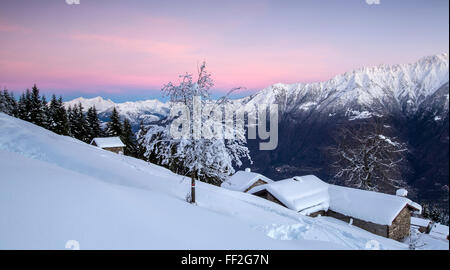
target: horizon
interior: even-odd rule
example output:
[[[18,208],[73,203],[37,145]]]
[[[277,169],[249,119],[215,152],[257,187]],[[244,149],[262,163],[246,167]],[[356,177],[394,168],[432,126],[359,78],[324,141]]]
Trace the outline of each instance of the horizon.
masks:
[[[330,1],[244,1],[210,2],[198,0],[185,4],[179,1],[164,2],[135,0],[124,3],[116,0],[88,2],[82,0],[79,5],[69,5],[63,0],[50,0],[32,1],[19,0],[15,1],[2,1],[0,12],[0,32],[2,36],[0,55],[0,87],[5,87],[17,95],[36,84],[43,94],[49,95],[54,93],[68,101],[78,97],[92,98],[98,96],[118,102],[154,99],[164,100],[160,93],[161,86],[171,81],[176,83],[178,75],[188,72],[194,73],[199,62],[205,61],[215,83],[212,93],[213,97],[221,96],[233,87],[241,86],[247,89],[233,94],[232,98],[244,97],[276,83],[308,83],[326,81],[337,75],[363,67],[412,63],[423,57],[444,53],[448,53],[448,1],[427,1],[423,0],[390,2],[384,1],[370,5],[364,0],[355,0],[342,2]],[[39,21],[33,19],[36,14],[42,15]]]

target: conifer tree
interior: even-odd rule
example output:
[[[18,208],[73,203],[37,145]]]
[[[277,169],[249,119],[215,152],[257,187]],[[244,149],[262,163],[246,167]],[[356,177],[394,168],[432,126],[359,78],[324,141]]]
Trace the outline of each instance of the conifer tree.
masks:
[[[73,136],[73,130],[75,129],[74,124],[74,115],[73,110],[71,106],[68,106],[67,111],[67,115],[69,126],[69,134],[72,138]]]
[[[12,116],[16,116],[17,112],[17,103],[15,99],[13,94],[8,92],[9,91],[5,88],[2,93],[1,91],[0,94],[0,111]]]
[[[148,130],[148,127],[145,126],[142,120],[141,120],[139,125],[139,129],[136,135],[136,157],[144,160],[149,161],[148,158],[145,157],[146,149],[146,144],[143,142],[146,140],[144,140]]]
[[[51,120],[50,110],[49,109],[47,101],[44,95],[43,97],[42,95],[41,100],[42,120],[42,122],[41,126],[47,129],[49,129]]]
[[[49,108],[49,127],[48,129],[56,133],[58,133],[57,130],[57,121],[56,117],[58,108],[58,102],[56,98],[55,94],[53,94],[50,101]]]
[[[106,135],[109,136],[121,136],[122,134],[122,126],[118,112],[114,106],[110,119],[110,123],[109,121],[107,125]]]
[[[10,115],[17,117],[18,111],[18,107],[17,102],[15,98],[13,92],[9,93],[9,103]],[[7,91],[6,92],[7,94]]]
[[[68,117],[66,110],[64,107],[63,101],[61,96],[60,96],[57,102],[56,120],[57,128],[57,133],[63,135],[70,135],[70,129]]]
[[[125,118],[123,122],[123,127],[121,139],[122,141],[125,145],[124,154],[130,156],[136,156],[136,139],[132,131],[131,125],[128,119]]]
[[[42,102],[40,97],[39,90],[35,84],[32,89],[31,95],[29,99],[30,105],[29,117],[30,119],[29,121],[37,125],[42,126],[43,126],[45,119],[44,113],[42,107]]]
[[[31,101],[31,93],[29,89],[27,89],[21,96],[19,99],[18,106],[18,117],[23,120],[31,122],[31,110],[32,106]]]
[[[54,132],[61,135],[68,135],[70,134],[69,129],[70,129],[67,114],[62,101],[62,97],[61,96],[58,100],[54,94],[53,94],[48,108],[49,114],[48,112],[49,118],[49,129]]]
[[[102,134],[102,128],[101,130],[100,122],[98,118],[98,114],[96,109],[95,106],[88,108],[86,119],[87,117],[87,121],[89,133],[89,141],[96,137],[100,137]]]
[[[71,111],[71,132],[72,136],[79,140],[86,142],[88,142],[89,138],[89,135],[87,122],[83,112],[83,108],[80,102],[78,105],[74,106]]]
[[[0,112],[2,112],[7,113],[6,104],[6,97],[5,99],[4,93],[0,93]]]

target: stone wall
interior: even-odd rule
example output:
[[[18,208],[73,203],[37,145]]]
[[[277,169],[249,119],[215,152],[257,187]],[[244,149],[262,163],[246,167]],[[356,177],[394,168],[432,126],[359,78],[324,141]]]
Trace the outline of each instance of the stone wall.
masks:
[[[349,223],[351,218],[352,219],[353,219],[352,225],[356,226],[370,232],[383,237],[388,237],[388,226],[386,225],[382,225],[366,221],[351,217],[343,215],[343,214],[335,212],[331,210],[329,210],[323,215],[332,217],[343,221],[347,223]]]
[[[268,200],[274,202],[283,206],[287,208],[283,203],[276,198],[270,193],[266,190],[265,189],[253,194],[257,196]]]
[[[124,148],[122,147],[106,147],[102,149],[116,153],[122,152],[123,154]]]
[[[252,185],[243,192],[246,192],[250,190],[254,187],[265,184],[267,184],[266,182],[259,179],[260,180],[258,180]]]
[[[388,238],[390,238],[398,241],[402,240],[408,236],[410,232],[410,230],[411,216],[410,211],[406,205],[397,216],[392,223],[392,225],[388,227]]]

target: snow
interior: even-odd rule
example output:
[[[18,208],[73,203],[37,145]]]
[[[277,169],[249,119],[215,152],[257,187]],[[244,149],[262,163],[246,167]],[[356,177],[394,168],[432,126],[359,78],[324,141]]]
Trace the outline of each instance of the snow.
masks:
[[[256,173],[248,171],[237,171],[237,172],[224,182],[221,185],[221,187],[232,190],[238,191],[242,191],[242,192],[246,190],[256,182],[259,180],[261,180],[267,183],[270,183],[274,182],[270,179],[258,173]]]
[[[431,228],[430,235],[434,237],[443,239],[447,239],[447,238],[449,234],[449,227],[438,223],[435,223]]]
[[[80,97],[68,102],[63,103],[67,109],[70,105],[70,107],[74,107],[80,103],[82,104],[84,110],[86,111],[91,107],[95,106],[97,111],[100,113],[109,109],[111,109],[116,105],[112,100],[108,99],[106,100],[99,96],[98,96],[94,98],[88,98]]]
[[[372,234],[353,226],[326,217],[314,218],[308,217],[256,196],[229,190],[203,183],[197,183],[197,206],[186,203],[185,197],[190,188],[190,179],[175,174],[163,168],[140,160],[106,151],[72,138],[58,135],[27,122],[0,113],[0,217],[0,249],[64,249],[68,240],[78,240],[81,249],[364,249],[369,241],[379,241],[381,249],[408,249],[406,244]]]
[[[119,113],[128,114],[133,114],[137,113],[141,111],[152,111],[165,114],[164,110],[169,105],[156,99],[145,100],[141,101],[131,102],[116,103],[109,99],[104,99],[99,96],[94,98],[86,98],[80,97],[64,103],[66,108],[70,106],[72,107],[78,105],[80,102],[86,112],[90,107],[95,106],[99,114],[100,113],[112,110],[115,106]]]
[[[417,227],[413,226],[411,226],[411,234],[404,241],[405,244],[410,244],[408,243],[414,242],[417,250],[449,250],[449,241],[446,239],[439,237],[434,236],[430,234],[422,233],[419,231]]]
[[[306,102],[302,104],[299,107],[300,110],[302,110],[306,111],[312,108],[314,108],[312,107],[318,104],[315,102]]]
[[[415,202],[411,201],[409,204],[410,206],[416,210],[415,213],[420,214],[422,214],[422,211],[423,209],[421,205]]]
[[[372,117],[373,115],[374,114],[368,111],[364,111],[360,112],[355,110],[347,110],[346,115],[349,116],[349,120],[351,121],[359,119],[367,119]]]
[[[303,214],[309,214],[321,210],[328,210],[328,184],[313,175],[309,175],[305,176],[297,177],[278,181],[268,184],[255,187],[248,192],[253,194],[265,189],[279,200],[287,207],[298,212],[302,211]]]
[[[411,204],[411,200],[406,198],[392,195],[369,191],[333,185],[329,185],[330,209],[336,212],[352,217],[382,225],[391,225],[394,219],[405,206]]]
[[[411,217],[411,225],[414,226],[424,227],[428,227],[428,226],[431,222],[430,220],[416,217]]]
[[[114,106],[120,115],[127,118],[131,122],[135,124],[139,124],[139,120],[143,120],[147,122],[151,122],[160,120],[169,114],[169,103],[165,103],[160,101],[156,99],[145,100],[141,101],[131,102],[116,103],[109,99],[103,99],[102,97],[88,98],[79,97],[73,100],[65,102],[64,105],[67,109],[69,106],[73,107],[79,103],[81,103],[86,112],[90,107],[95,106],[99,114],[111,112]]]
[[[125,147],[125,146],[119,137],[105,137],[101,138],[94,138],[91,143],[92,145],[95,141],[96,146],[100,147],[100,148],[119,147]]]

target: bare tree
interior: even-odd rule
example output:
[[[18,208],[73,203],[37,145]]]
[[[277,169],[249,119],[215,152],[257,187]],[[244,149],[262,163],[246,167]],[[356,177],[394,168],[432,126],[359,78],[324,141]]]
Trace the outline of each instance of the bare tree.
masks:
[[[336,146],[330,148],[330,152],[333,160],[332,167],[334,171],[334,178],[347,186],[376,191],[397,188],[406,184],[402,179],[402,174],[401,169],[405,161],[406,145],[394,137],[388,137],[381,117],[374,117],[370,120],[367,120],[355,125],[340,128],[336,137]]]

